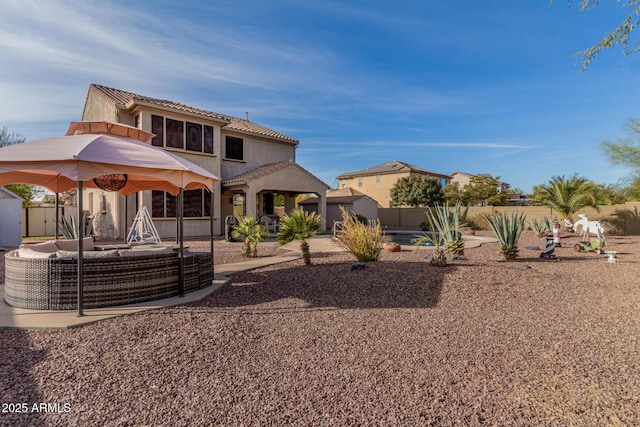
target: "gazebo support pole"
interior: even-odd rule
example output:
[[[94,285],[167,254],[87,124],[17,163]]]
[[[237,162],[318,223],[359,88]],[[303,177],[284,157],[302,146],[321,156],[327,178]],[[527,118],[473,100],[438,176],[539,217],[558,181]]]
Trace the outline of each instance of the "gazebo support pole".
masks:
[[[54,240],[57,240],[59,235],[59,193],[56,192],[55,195],[55,233]]]
[[[210,193],[210,247],[212,259],[212,266],[213,276],[215,279],[215,272],[213,269],[215,268],[214,255],[214,194],[212,190]]]
[[[83,248],[84,227],[83,212],[83,185],[82,181],[78,181],[77,186],[77,215],[78,219],[77,230],[78,252],[77,269],[77,300],[78,316],[83,316]]]
[[[179,242],[179,296],[182,297],[184,296],[184,243],[183,220],[183,200],[184,192],[181,186],[178,196],[177,207],[177,213],[178,227],[177,231]]]

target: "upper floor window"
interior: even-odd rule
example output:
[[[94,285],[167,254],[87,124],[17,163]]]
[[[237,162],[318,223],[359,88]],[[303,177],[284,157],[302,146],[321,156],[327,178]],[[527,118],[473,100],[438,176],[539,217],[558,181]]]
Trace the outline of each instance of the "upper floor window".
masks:
[[[238,160],[243,160],[243,140],[244,139],[230,136],[225,136],[225,158],[229,159]]]
[[[363,178],[361,177],[359,177],[357,183],[358,181],[358,187],[362,187],[363,183]]]
[[[152,132],[156,135],[152,140],[152,145],[160,147],[166,147],[182,149],[187,151],[202,152],[209,154],[213,154],[213,127],[211,126],[171,119],[156,115],[152,115]]]
[[[184,217],[201,217],[210,215],[210,192],[199,189],[197,190],[185,190],[183,194]],[[172,218],[176,217],[177,207],[177,197],[163,191],[152,190],[152,217],[157,218]]]
[[[380,175],[377,175],[376,178],[376,183],[379,184],[380,182]]]

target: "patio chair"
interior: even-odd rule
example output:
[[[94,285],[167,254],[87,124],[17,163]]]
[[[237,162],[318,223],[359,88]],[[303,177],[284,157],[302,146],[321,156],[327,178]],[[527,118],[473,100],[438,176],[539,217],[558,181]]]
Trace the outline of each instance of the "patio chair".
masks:
[[[266,216],[262,216],[260,219],[260,224],[264,225],[269,233],[277,233],[278,231],[278,224],[276,220],[274,218],[273,220]]]

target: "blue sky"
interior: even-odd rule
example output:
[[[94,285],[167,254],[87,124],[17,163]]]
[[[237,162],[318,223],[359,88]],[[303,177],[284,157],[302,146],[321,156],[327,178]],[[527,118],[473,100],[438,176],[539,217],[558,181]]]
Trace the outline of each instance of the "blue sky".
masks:
[[[625,11],[617,2],[606,2],[588,13],[569,8],[564,0],[549,6],[547,0],[370,1],[242,0],[139,1],[103,0],[3,0],[0,16],[0,124],[30,140],[65,134],[69,121],[79,120],[89,84],[95,83],[243,118],[248,111],[250,120],[297,138],[301,142],[297,151],[297,162],[333,187],[339,174],[394,160],[407,162],[441,173],[489,173],[528,193],[533,185],[545,183],[553,176],[578,174],[599,183],[614,184],[631,172],[609,164],[599,148],[601,140],[624,135],[623,125],[629,117],[639,116],[640,55],[625,57],[617,47],[603,53],[583,73],[574,54],[595,43],[623,20]]]

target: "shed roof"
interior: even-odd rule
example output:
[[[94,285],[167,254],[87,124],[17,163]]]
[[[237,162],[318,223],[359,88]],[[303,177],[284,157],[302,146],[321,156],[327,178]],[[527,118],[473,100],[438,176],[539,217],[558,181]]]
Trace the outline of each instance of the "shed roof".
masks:
[[[346,204],[355,202],[357,200],[364,198],[369,198],[367,195],[349,187],[329,192],[326,196],[326,204]],[[303,201],[298,204],[317,204],[317,198],[311,198]],[[377,204],[372,198],[371,200]]]

